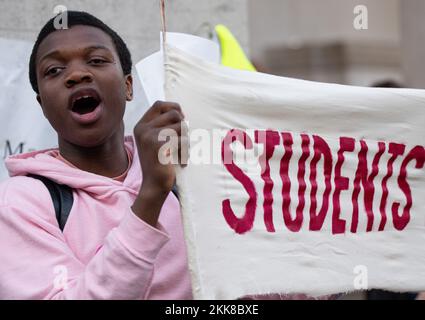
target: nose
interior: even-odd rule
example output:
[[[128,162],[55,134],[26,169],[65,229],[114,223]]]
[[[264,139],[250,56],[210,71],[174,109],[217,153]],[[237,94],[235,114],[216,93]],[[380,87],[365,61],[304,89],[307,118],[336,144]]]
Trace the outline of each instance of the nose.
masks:
[[[69,72],[69,73],[65,79],[65,83],[66,87],[70,88],[75,85],[80,83],[85,82],[89,83],[93,81],[93,75],[87,69],[82,66],[74,66]]]

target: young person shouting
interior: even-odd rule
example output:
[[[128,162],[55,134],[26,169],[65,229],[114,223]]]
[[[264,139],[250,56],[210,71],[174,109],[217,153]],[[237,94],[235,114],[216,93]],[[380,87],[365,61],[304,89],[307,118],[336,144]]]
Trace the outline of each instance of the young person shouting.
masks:
[[[176,176],[172,166],[159,164],[158,153],[161,144],[158,140],[159,130],[167,128],[179,131],[183,115],[178,104],[157,101],[146,113],[134,129],[134,137],[125,137],[123,118],[126,104],[133,96],[130,53],[121,37],[101,21],[89,14],[82,12],[68,11],[68,29],[56,30],[52,18],[42,29],[35,43],[30,60],[30,80],[44,115],[58,134],[58,148],[16,155],[5,161],[11,177],[0,185],[0,299],[188,299],[192,297],[178,201],[171,191]],[[69,217],[62,232],[59,227],[51,197],[45,184],[29,175],[43,176],[55,182],[72,188],[73,202]]]

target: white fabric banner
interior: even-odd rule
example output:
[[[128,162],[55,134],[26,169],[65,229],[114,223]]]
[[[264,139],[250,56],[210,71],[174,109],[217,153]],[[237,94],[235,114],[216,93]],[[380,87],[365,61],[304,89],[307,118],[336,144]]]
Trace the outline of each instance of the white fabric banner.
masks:
[[[151,105],[158,100],[165,100],[164,91],[164,64],[162,42],[162,33],[160,36],[160,50],[142,60],[136,64],[136,69],[141,83],[149,103]],[[166,35],[167,43],[174,46],[179,49],[189,53],[203,60],[216,63],[220,63],[220,50],[219,46],[216,42],[196,36],[180,33],[168,32]]]
[[[247,295],[275,293],[289,294],[302,293],[314,296],[374,288],[396,291],[417,291],[425,289],[425,166],[425,90],[365,88],[312,82],[234,70],[203,61],[172,47],[166,49],[165,76],[165,95],[167,100],[179,102],[188,121],[191,149],[189,166],[178,170],[177,182],[180,194],[194,295],[199,299],[233,299]]]

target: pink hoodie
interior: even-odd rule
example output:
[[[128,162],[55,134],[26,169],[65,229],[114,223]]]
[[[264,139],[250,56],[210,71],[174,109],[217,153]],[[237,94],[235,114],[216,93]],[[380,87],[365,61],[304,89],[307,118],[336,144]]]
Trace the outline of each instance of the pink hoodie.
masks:
[[[133,160],[126,179],[122,182],[73,168],[49,154],[47,150],[12,156],[5,161],[11,178],[0,184],[0,299],[191,299],[192,295],[178,201],[171,192],[162,208],[158,230],[145,223],[132,212],[131,207],[138,193],[142,178],[138,155],[131,137],[126,137],[126,145],[133,154]],[[59,229],[50,195],[45,186],[39,181],[25,176],[31,173],[44,176],[59,183],[73,187],[74,203],[63,233]]]

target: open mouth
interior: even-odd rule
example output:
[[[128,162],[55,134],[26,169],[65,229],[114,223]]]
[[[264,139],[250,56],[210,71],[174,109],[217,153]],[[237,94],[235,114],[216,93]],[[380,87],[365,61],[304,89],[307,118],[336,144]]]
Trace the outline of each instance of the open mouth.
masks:
[[[83,125],[91,124],[97,122],[101,117],[103,108],[102,107],[102,100],[100,96],[96,90],[92,88],[83,88],[71,94],[69,101],[69,109],[71,112],[71,116],[74,120]]]
[[[73,102],[71,110],[76,113],[80,114],[81,115],[87,114],[92,112],[97,108],[100,103],[100,101],[97,97],[91,96],[82,96],[77,99]]]

